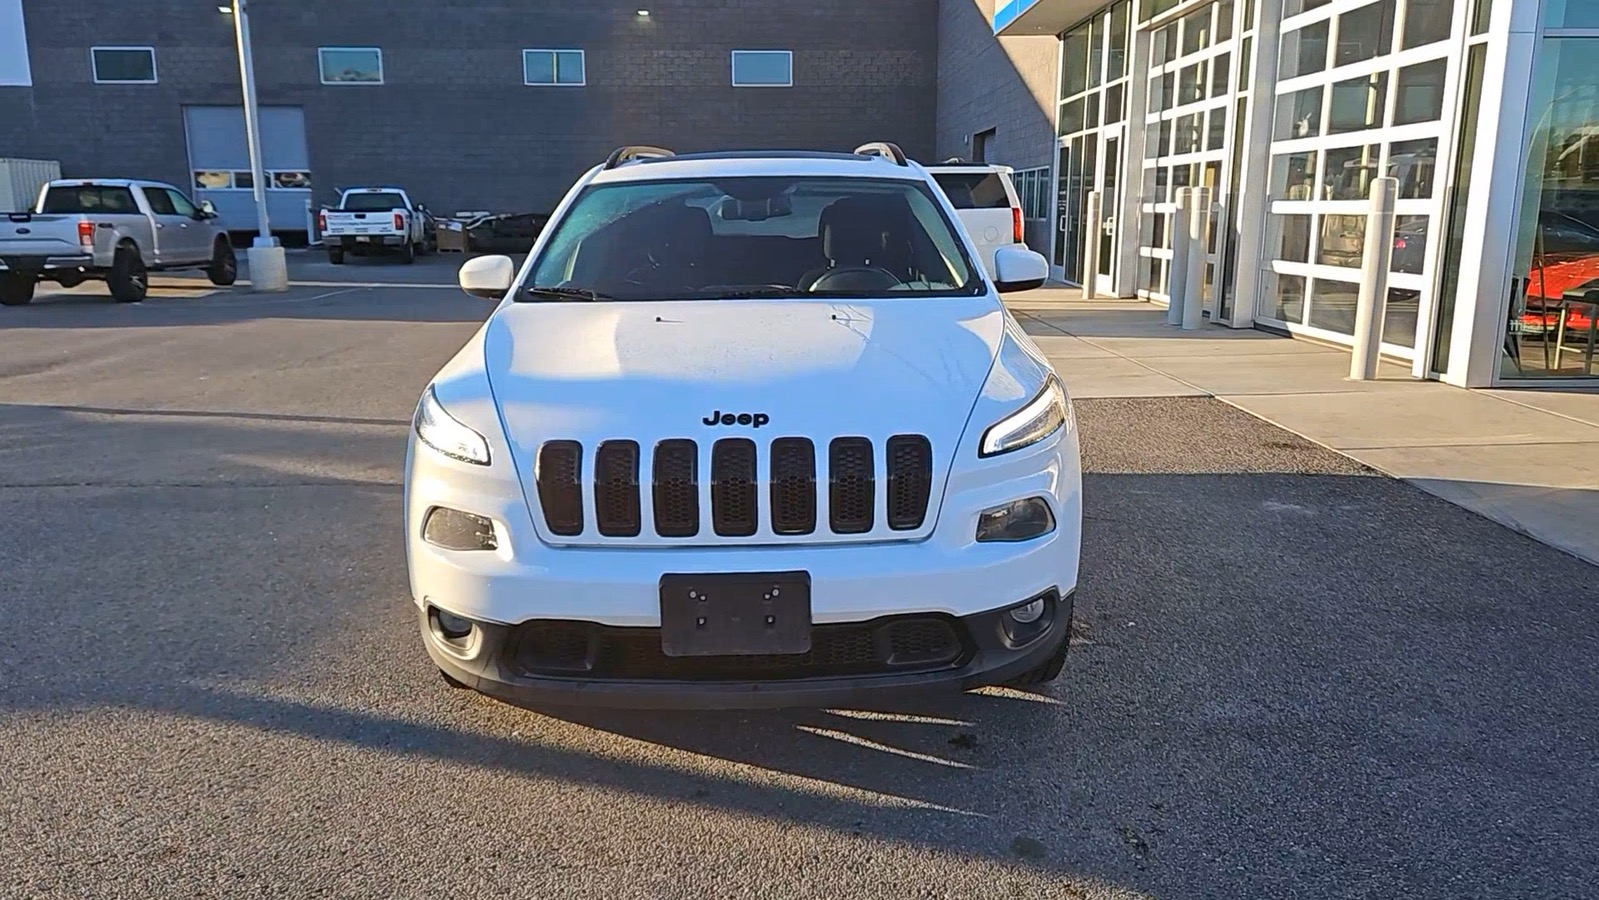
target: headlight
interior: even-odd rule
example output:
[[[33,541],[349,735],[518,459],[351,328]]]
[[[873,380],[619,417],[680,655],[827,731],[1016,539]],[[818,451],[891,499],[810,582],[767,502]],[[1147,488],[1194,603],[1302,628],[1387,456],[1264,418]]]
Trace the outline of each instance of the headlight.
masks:
[[[981,441],[980,456],[988,457],[1027,447],[1045,439],[1059,429],[1068,421],[1070,414],[1064,390],[1056,377],[1051,375],[1041,391],[1023,407],[988,428]]]
[[[481,465],[488,465],[490,461],[489,449],[485,438],[449,415],[440,404],[431,385],[418,406],[414,421],[414,429],[419,439],[428,446],[448,457],[464,462]]]

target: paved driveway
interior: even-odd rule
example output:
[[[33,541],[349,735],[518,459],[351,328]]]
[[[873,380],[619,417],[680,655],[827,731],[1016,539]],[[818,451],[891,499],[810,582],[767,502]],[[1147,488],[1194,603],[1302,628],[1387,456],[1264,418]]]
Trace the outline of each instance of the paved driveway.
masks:
[[[1088,511],[1077,640],[1064,678],[1043,694],[993,691],[889,710],[705,714],[527,712],[442,687],[414,637],[398,524],[404,431],[417,394],[488,310],[448,288],[308,286],[269,298],[192,288],[127,307],[77,295],[0,312],[0,605],[0,851],[8,863],[0,897],[174,897],[1579,897],[1599,881],[1594,658],[1599,658],[1596,570],[1203,397],[1082,401]]]

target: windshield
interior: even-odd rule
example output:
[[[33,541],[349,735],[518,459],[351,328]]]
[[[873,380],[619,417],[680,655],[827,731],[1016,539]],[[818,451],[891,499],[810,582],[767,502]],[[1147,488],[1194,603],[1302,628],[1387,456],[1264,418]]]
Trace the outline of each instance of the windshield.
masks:
[[[341,205],[341,211],[364,212],[385,212],[398,208],[404,208],[405,204],[403,197],[397,193],[360,193],[346,196]]]
[[[970,296],[985,290],[950,223],[924,182],[852,177],[738,177],[726,179],[647,181],[588,187],[561,218],[537,261],[521,299],[666,300],[759,297],[879,297],[903,293],[921,296]]]

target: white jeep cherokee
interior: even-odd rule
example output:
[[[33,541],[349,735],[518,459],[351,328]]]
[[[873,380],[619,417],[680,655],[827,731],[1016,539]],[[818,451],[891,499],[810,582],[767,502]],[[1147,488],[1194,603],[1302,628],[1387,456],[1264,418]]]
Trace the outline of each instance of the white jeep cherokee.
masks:
[[[1025,246],[999,248],[990,280],[933,177],[890,144],[870,144],[853,153],[753,152],[676,155],[654,148],[623,148],[581,178],[556,209],[519,272],[505,256],[470,259],[459,272],[462,289],[500,305],[422,395],[408,447],[404,511],[409,575],[425,647],[447,681],[520,704],[735,707],[840,705],[997,684],[1039,684],[1059,674],[1067,649],[1080,553],[1081,491],[1078,438],[1071,402],[1047,361],[1001,304],[1000,293],[1041,286],[1048,264]]]

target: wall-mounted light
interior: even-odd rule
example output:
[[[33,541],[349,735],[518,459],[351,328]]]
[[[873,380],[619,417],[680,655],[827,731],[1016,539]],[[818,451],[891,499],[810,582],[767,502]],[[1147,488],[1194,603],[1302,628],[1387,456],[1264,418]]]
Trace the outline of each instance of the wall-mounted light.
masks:
[[[217,5],[217,11],[222,14],[231,14],[233,11],[232,7],[227,5]]]
[[[651,14],[650,10],[646,9],[640,9],[636,11],[636,16],[643,18],[648,18]]]

